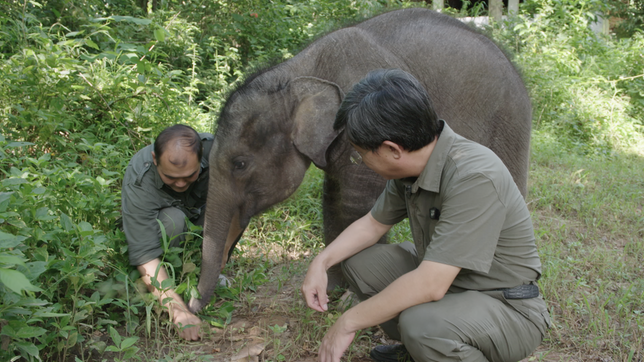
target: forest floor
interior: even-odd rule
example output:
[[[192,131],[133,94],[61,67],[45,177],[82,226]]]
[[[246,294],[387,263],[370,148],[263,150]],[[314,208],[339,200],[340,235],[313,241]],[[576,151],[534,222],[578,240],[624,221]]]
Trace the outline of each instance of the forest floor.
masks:
[[[291,271],[289,278],[285,281],[275,274],[271,281],[258,287],[250,300],[235,302],[235,310],[229,324],[223,328],[207,327],[202,340],[198,342],[182,344],[183,355],[191,360],[198,356],[206,360],[221,362],[236,361],[240,362],[269,361],[289,361],[312,362],[317,360],[317,343],[309,339],[322,336],[319,332],[322,327],[307,309],[299,290],[304,277],[309,260],[287,260],[288,265],[280,264],[275,266],[273,273],[278,273],[286,268]],[[389,344],[397,342],[385,337],[378,326],[360,333],[343,360],[356,362],[371,361],[368,354],[370,349],[380,344]],[[519,362],[538,361],[586,361],[587,359],[560,351],[551,351],[545,346],[541,346],[530,356]],[[330,315],[323,319],[322,324],[336,319],[342,309],[343,299],[337,297],[330,307]],[[182,360],[175,358],[170,360]]]

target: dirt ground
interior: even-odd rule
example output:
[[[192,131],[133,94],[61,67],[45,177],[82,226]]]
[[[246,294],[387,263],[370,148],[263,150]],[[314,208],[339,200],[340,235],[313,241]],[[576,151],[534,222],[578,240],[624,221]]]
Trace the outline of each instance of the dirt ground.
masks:
[[[316,361],[317,346],[314,341],[307,341],[307,336],[311,336],[310,328],[305,325],[316,321],[305,315],[306,308],[299,291],[305,272],[305,265],[303,261],[290,261],[297,264],[301,271],[280,286],[278,281],[270,282],[259,287],[250,300],[245,303],[241,302],[237,305],[230,323],[222,329],[213,327],[210,334],[200,342],[193,345],[196,354],[208,355],[216,362],[292,361],[307,362]],[[368,355],[369,350],[379,344],[396,342],[386,338],[377,327],[369,330],[368,338],[360,338],[350,355],[343,358],[344,361],[371,361]],[[549,351],[543,346],[521,362],[544,361],[548,362],[563,361],[602,361],[599,359],[589,358],[566,353]],[[279,264],[274,270],[279,270]]]

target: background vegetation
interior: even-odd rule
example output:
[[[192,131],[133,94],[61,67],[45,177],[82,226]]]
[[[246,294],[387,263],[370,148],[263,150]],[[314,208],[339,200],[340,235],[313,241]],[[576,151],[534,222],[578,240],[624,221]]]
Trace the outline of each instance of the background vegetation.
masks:
[[[291,57],[299,48],[325,31],[392,8],[424,5],[390,0],[276,0],[269,2],[254,0],[75,0],[53,1],[5,0],[0,3],[0,341],[0,360],[84,361],[93,360],[206,360],[210,354],[169,348],[173,330],[154,302],[136,287],[137,273],[127,264],[127,246],[118,225],[120,205],[120,180],[131,156],[167,125],[183,121],[202,131],[211,130],[225,95],[252,68]],[[547,360],[640,361],[644,359],[644,137],[644,42],[642,1],[527,0],[520,16],[485,31],[508,50],[522,71],[533,100],[534,127],[529,197],[544,268],[541,284],[555,323],[535,358]],[[313,168],[295,197],[254,219],[227,271],[234,281],[202,315],[213,327],[226,329],[235,314],[258,313],[255,294],[263,285],[275,285],[278,292],[306,266],[306,259],[321,248],[320,171]],[[319,317],[304,309],[295,290],[278,313],[293,316],[292,334],[285,343],[282,323],[269,326],[265,360],[294,360],[315,351],[325,329],[339,316],[339,310]],[[178,290],[189,298],[199,271],[199,236],[194,236],[184,246],[185,251],[169,250],[166,258],[173,267]],[[619,36],[597,36],[587,27],[600,12],[611,14]],[[370,348],[377,332],[364,331],[351,353],[358,357]],[[394,242],[410,237],[405,225],[395,228]],[[457,17],[468,11],[446,9]],[[474,6],[476,12],[485,14],[485,8]]]

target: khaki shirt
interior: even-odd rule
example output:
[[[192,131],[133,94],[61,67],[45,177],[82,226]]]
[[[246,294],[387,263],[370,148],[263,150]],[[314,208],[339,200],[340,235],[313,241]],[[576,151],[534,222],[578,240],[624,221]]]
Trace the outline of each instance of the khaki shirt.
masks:
[[[448,125],[441,121],[444,126],[436,145],[421,175],[414,179],[390,180],[371,211],[374,218],[384,224],[393,225],[408,217],[418,256],[418,263],[425,260],[456,266],[462,269],[450,287],[451,292],[467,290],[488,290],[514,287],[536,281],[541,273],[541,265],[537,251],[531,218],[524,200],[511,175],[500,159],[488,148],[457,135]]]
[[[203,146],[203,154],[200,173],[197,179],[185,192],[177,193],[164,184],[153,161],[152,152],[154,148],[154,144],[147,146],[136,153],[130,161],[125,173],[122,186],[122,211],[123,227],[128,244],[128,254],[131,265],[141,265],[161,256],[163,252],[160,241],[161,237],[161,232],[157,219],[161,210],[170,207],[178,208],[192,221],[198,219],[206,202],[208,187],[208,156],[214,140],[213,135],[206,133],[200,133]]]

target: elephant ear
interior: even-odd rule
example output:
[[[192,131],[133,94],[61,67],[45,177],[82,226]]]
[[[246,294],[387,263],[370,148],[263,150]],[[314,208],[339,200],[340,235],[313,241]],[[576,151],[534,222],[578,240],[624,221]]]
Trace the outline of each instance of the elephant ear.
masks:
[[[294,113],[294,128],[292,137],[295,147],[303,154],[310,158],[315,165],[321,168],[326,167],[326,150],[339,133],[332,129],[336,113],[345,94],[338,85],[329,81],[313,77],[304,76],[293,79],[289,84],[290,96],[297,101]]]

